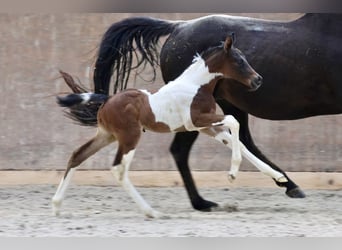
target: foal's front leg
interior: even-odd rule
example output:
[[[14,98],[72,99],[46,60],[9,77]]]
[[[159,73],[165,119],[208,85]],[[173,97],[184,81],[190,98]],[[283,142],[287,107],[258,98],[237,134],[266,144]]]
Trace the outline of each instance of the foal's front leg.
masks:
[[[228,174],[229,181],[233,181],[236,177],[242,160],[241,153],[239,137],[239,124],[237,120],[233,116],[229,115],[221,115],[209,113],[203,113],[197,115],[193,121],[194,125],[199,128],[199,131],[208,134],[208,133],[212,136],[217,140],[221,142],[227,146],[231,147],[232,151],[231,164],[231,168]],[[208,128],[217,127],[221,127],[222,125],[225,129],[217,130],[211,130]],[[229,133],[228,128],[230,129],[231,133]],[[232,145],[228,145],[230,141]]]
[[[239,124],[237,120],[232,116],[230,115],[226,115],[223,120],[218,122],[213,123],[212,126],[223,126],[229,128],[231,133],[232,151],[231,164],[231,168],[228,174],[228,177],[230,181],[231,181],[235,180],[242,160],[241,153],[239,137]],[[225,128],[222,132],[218,133],[215,137],[216,140],[220,141],[226,145],[230,142],[227,140],[229,136],[229,132]]]
[[[266,175],[270,176],[278,182],[283,183],[288,181],[286,177],[283,173],[280,172],[275,170],[265,163],[259,159],[248,150],[243,143],[240,142],[240,147],[242,155],[259,170]],[[206,134],[217,139],[217,135],[223,133],[221,132],[225,129],[221,127],[213,127],[201,130],[201,132]],[[230,142],[231,142],[232,138],[230,137],[232,137],[230,133],[225,133],[221,135],[226,136],[226,140]],[[227,146],[231,147],[229,143],[228,142]]]

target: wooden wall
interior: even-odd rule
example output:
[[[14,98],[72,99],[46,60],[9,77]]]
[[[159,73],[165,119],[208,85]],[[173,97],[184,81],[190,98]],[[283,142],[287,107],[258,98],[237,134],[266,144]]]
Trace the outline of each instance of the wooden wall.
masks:
[[[47,169],[63,169],[73,149],[83,143],[95,133],[95,129],[80,127],[71,123],[62,113],[55,103],[55,94],[68,90],[61,79],[57,79],[58,69],[62,69],[80,78],[82,82],[90,86],[89,69],[94,61],[97,46],[102,35],[111,23],[137,14],[132,13],[122,14],[85,14],[0,14],[0,155],[0,169],[36,170]],[[342,117],[338,115],[312,118],[295,121],[269,121],[251,117],[250,126],[255,142],[266,155],[286,171],[342,171]],[[161,135],[146,132],[143,136],[132,167],[135,170],[176,170],[175,166],[168,149],[173,137],[170,133]],[[192,149],[190,163],[193,170],[225,170],[229,165],[231,152],[216,142],[201,136]],[[112,165],[116,144],[105,149],[84,163],[84,168],[105,169]],[[142,14],[138,14],[168,19],[189,19],[205,15],[205,14]],[[286,20],[297,18],[300,14],[244,14],[250,16]],[[130,81],[130,86],[153,89],[163,86],[159,75],[155,84],[146,84],[138,77],[135,82]],[[244,161],[242,169],[247,170],[255,169]]]

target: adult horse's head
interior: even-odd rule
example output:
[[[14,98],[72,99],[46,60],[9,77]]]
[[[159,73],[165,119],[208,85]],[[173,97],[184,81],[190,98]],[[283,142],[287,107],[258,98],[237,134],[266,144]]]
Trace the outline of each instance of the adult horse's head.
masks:
[[[244,55],[239,49],[234,47],[234,42],[235,38],[234,34],[226,37],[226,39],[220,46],[213,47],[202,53],[202,56],[208,66],[210,72],[215,72],[223,74],[222,78],[229,78],[237,81],[243,84],[248,87],[252,91],[257,90],[261,86],[262,82],[262,78],[250,65],[246,59]]]

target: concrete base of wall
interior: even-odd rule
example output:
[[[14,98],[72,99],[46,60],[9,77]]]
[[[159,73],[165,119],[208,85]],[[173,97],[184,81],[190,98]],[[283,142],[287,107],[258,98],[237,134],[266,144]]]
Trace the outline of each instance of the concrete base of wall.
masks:
[[[240,172],[234,182],[230,183],[227,177],[227,173],[223,171],[193,171],[193,176],[198,188],[205,187],[277,187],[270,177],[266,176],[259,172]],[[0,186],[17,185],[54,184],[58,184],[64,173],[63,171],[0,171]],[[288,176],[303,189],[342,189],[342,173],[310,172],[288,172]],[[159,187],[184,186],[178,171],[130,171],[129,175],[134,185],[142,187]],[[114,178],[109,171],[86,171],[78,170],[73,177],[73,183],[79,185],[92,185],[103,186],[112,185],[116,186],[117,184]]]

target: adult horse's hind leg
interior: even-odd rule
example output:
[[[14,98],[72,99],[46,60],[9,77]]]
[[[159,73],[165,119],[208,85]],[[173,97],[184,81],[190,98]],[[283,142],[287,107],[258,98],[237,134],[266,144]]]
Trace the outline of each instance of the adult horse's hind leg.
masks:
[[[153,218],[160,217],[161,213],[153,209],[144,199],[136,189],[129,179],[128,173],[130,165],[134,156],[135,150],[141,134],[140,127],[136,127],[138,128],[134,131],[132,128],[127,134],[122,134],[118,135],[118,139],[119,143],[118,151],[111,171],[114,176],[118,182],[130,196],[138,206],[141,211],[148,217]]]
[[[99,128],[95,137],[90,140],[74,151],[68,163],[66,171],[59,185],[55,194],[52,199],[52,205],[53,211],[55,215],[60,215],[60,208],[63,200],[65,196],[66,191],[69,184],[77,166],[78,166],[85,160],[105,146],[115,141],[115,138],[110,134],[103,130]]]
[[[177,132],[170,147],[170,151],[176,163],[178,169],[182,178],[185,187],[191,203],[194,209],[205,212],[209,212],[215,209],[218,205],[217,203],[203,199],[200,194],[199,194],[192,176],[188,162],[189,154],[192,146],[194,142],[198,136],[198,131],[193,131],[189,132]]]

